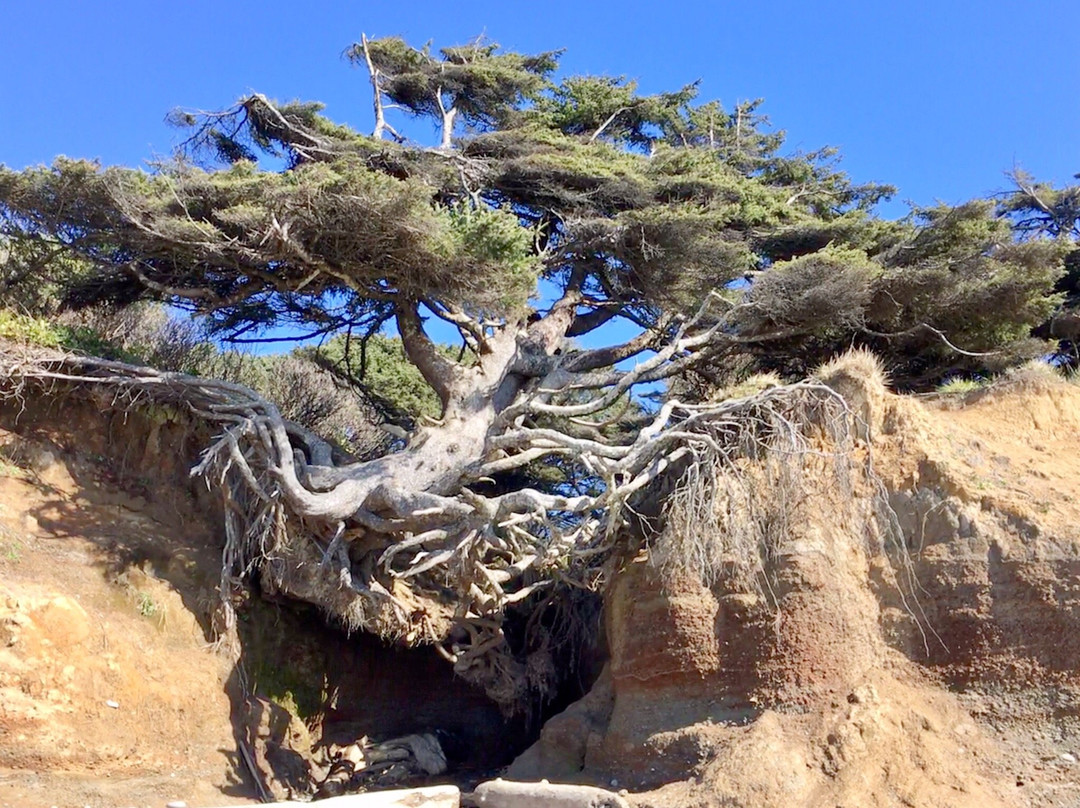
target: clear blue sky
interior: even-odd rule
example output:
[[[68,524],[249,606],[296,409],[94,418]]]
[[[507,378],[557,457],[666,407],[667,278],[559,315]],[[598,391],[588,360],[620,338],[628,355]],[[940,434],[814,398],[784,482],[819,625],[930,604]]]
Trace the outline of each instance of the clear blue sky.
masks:
[[[829,144],[841,147],[845,167],[855,179],[889,182],[900,187],[899,199],[956,202],[1002,188],[1004,172],[1017,162],[1039,177],[1063,183],[1080,170],[1080,2],[926,1],[675,3],[671,12],[658,2],[433,2],[415,0],[364,2],[197,0],[174,2],[7,0],[0,32],[0,161],[14,168],[49,161],[59,153],[133,165],[169,150],[176,134],[162,122],[170,107],[221,108],[251,89],[282,99],[297,98],[324,100],[330,116],[366,130],[372,125],[366,77],[339,59],[342,49],[361,35],[401,34],[414,43],[456,44],[483,32],[508,47],[528,51],[565,47],[564,70],[636,76],[646,91],[668,89],[701,78],[703,96],[727,102],[762,96],[773,123],[789,132],[789,146],[807,149]]]
[[[280,99],[323,100],[331,117],[368,132],[373,122],[366,74],[349,67],[339,54],[361,35],[402,35],[412,43],[459,44],[483,32],[506,47],[527,52],[564,48],[563,72],[634,76],[646,92],[674,89],[700,78],[703,99],[718,98],[729,107],[738,100],[761,97],[774,124],[788,132],[788,148],[839,147],[852,178],[898,185],[898,199],[881,210],[886,216],[904,215],[904,201],[956,203],[1005,188],[1004,172],[1017,163],[1040,178],[1064,184],[1080,169],[1080,0],[1053,0],[1023,4],[1001,0],[867,0],[673,3],[677,11],[666,11],[658,0],[626,2],[479,0],[473,2],[278,0],[97,0],[0,0],[0,163],[15,167],[49,162],[58,154],[133,165],[169,152],[177,135],[162,120],[172,107],[221,109],[252,89]],[[289,346],[274,343],[258,350],[284,350]]]

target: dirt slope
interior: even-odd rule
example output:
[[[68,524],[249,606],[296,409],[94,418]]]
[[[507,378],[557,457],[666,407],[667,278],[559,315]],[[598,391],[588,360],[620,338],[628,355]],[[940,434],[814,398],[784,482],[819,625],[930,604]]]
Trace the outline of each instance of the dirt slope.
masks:
[[[157,505],[119,488],[103,457],[65,455],[55,446],[0,431],[0,443],[7,458],[0,467],[0,806],[160,805],[183,796],[192,805],[240,802],[253,795],[241,782],[226,684],[232,661],[212,648],[195,614],[207,615],[217,576],[211,537],[195,515],[159,496]]]

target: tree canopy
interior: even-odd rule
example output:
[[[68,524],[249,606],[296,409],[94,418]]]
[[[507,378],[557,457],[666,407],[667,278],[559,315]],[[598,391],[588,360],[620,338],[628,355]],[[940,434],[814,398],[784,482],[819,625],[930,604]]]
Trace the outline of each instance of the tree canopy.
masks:
[[[272,405],[203,384],[197,397],[203,412],[228,413],[223,440],[209,450],[203,467],[233,481],[225,492],[249,518],[231,534],[247,548],[290,532],[311,537],[352,594],[333,608],[346,622],[414,637],[417,612],[434,626],[433,605],[414,610],[404,593],[457,591],[454,628],[424,628],[466,670],[502,646],[505,609],[534,600],[555,583],[592,585],[633,498],[692,454],[687,437],[745,404],[704,404],[711,390],[761,370],[798,380],[839,351],[858,344],[879,352],[898,384],[918,389],[956,373],[985,372],[1048,350],[1031,332],[1059,308],[1063,257],[1075,248],[1077,216],[1073,191],[1023,190],[1008,199],[920,209],[901,221],[884,221],[873,213],[892,187],[853,181],[839,169],[835,151],[784,152],[784,133],[772,130],[757,101],[727,107],[698,99],[698,84],[647,96],[625,77],[557,76],[559,51],[519,55],[483,39],[442,50],[365,37],[344,52],[370,79],[375,120],[371,136],[332,122],[317,102],[278,102],[256,92],[219,113],[172,113],[185,138],[174,159],[141,169],[60,158],[51,167],[0,171],[0,230],[9,256],[62,256],[87,270],[63,277],[65,306],[161,299],[205,316],[222,339],[246,339],[286,323],[362,346],[390,327],[438,400],[438,416],[426,412],[397,450],[376,459],[337,464],[311,435],[288,427]],[[392,115],[432,122],[439,133],[435,147],[408,140]],[[675,378],[706,383],[672,385],[657,405],[635,401],[635,392]],[[442,349],[431,335],[436,320],[459,336],[460,351]],[[280,585],[312,599],[322,583],[294,581]]]
[[[981,363],[959,359],[949,342],[973,353],[1015,349],[1055,303],[1044,293],[1061,269],[1052,238],[1016,243],[989,203],[917,211],[903,223],[878,220],[870,211],[892,188],[852,182],[836,168],[833,151],[782,155],[783,134],[769,131],[756,101],[727,111],[716,102],[698,103],[696,85],[644,97],[630,80],[580,75],[552,83],[559,53],[510,54],[483,40],[433,53],[397,38],[365,40],[346,49],[348,58],[369,68],[380,123],[371,138],[330,122],[316,103],[277,103],[255,93],[220,114],[173,113],[172,120],[191,131],[178,158],[147,171],[60,159],[52,167],[0,174],[4,231],[24,249],[64,246],[97,269],[68,295],[72,305],[155,296],[210,315],[221,332],[235,337],[288,321],[327,335],[350,327],[368,335],[394,320],[404,334],[430,314],[454,322],[467,342],[483,341],[485,329],[530,316],[539,278],[577,298],[566,336],[579,336],[613,319],[662,333],[666,321],[698,306],[704,290],[720,290],[728,300],[728,351],[758,357],[764,366],[799,372],[855,339],[885,353],[898,376],[919,383]],[[436,123],[442,132],[438,149],[382,140],[388,105]],[[1051,236],[1075,226],[1075,200],[1064,191],[1055,214],[1038,208]],[[285,171],[259,166],[263,156],[285,159]],[[1029,217],[1015,223],[1026,234],[1039,225]],[[1019,306],[985,305],[1005,294]]]
[[[999,215],[1008,220],[1020,239],[1052,239],[1058,244],[1064,256],[1065,271],[1054,286],[1060,302],[1048,319],[1034,331],[1038,336],[1056,341],[1056,359],[1074,370],[1080,368],[1080,184],[1057,188],[1050,184],[1036,181],[1020,168],[1009,173],[1014,188],[998,196]],[[1080,173],[1073,178],[1080,179]]]

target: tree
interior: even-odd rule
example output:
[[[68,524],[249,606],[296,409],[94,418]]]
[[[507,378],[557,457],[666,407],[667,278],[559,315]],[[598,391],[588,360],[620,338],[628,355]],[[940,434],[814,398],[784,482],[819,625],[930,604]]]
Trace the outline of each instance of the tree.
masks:
[[[46,239],[27,239],[8,236],[0,229],[0,305],[31,315],[54,315],[60,307],[65,290],[81,276],[93,269],[69,254],[64,244]]]
[[[336,463],[321,439],[283,420],[275,406],[237,387],[70,358],[23,374],[59,373],[163,391],[225,428],[200,465],[226,497],[234,572],[267,557],[301,559],[288,573],[263,563],[263,581],[322,605],[347,624],[441,647],[462,672],[510,703],[543,677],[535,638],[507,646],[507,611],[557,602],[554,593],[595,586],[620,532],[635,521],[642,496],[667,475],[710,453],[737,452],[747,434],[787,434],[793,411],[830,391],[810,383],[733,401],[694,401],[669,395],[653,406],[637,396],[694,370],[716,384],[762,368],[796,376],[853,342],[872,343],[918,384],[987,361],[983,352],[1021,355],[1031,326],[1048,316],[1060,263],[1055,243],[1039,238],[1016,244],[988,204],[924,211],[904,222],[881,222],[871,211],[892,189],[853,183],[837,168],[832,151],[786,155],[753,101],[728,112],[716,102],[698,103],[696,86],[645,96],[629,80],[584,76],[551,81],[559,54],[520,55],[483,41],[434,53],[396,39],[363,39],[345,53],[369,71],[377,122],[370,138],[327,120],[318,103],[279,103],[254,93],[221,113],[175,113],[189,135],[176,159],[146,171],[60,159],[50,168],[0,172],[0,220],[9,239],[59,245],[98,269],[68,291],[68,305],[160,298],[207,316],[223,338],[248,338],[270,325],[294,322],[322,335],[346,333],[361,345],[392,324],[409,359],[438,398],[440,417],[422,418],[397,450],[370,461]],[[395,108],[439,127],[437,148],[407,142],[386,117]],[[439,320],[458,335],[462,349],[448,354],[430,335]]]
[[[1080,368],[1080,184],[1058,189],[1049,184],[1038,182],[1018,167],[1008,174],[1013,189],[998,196],[998,214],[1012,223],[1014,230],[1024,239],[1050,238],[1060,245],[1064,255],[1065,272],[1058,280],[1054,290],[1062,297],[1061,303],[1047,320],[1036,329],[1038,336],[1057,340],[1057,359],[1074,369]]]

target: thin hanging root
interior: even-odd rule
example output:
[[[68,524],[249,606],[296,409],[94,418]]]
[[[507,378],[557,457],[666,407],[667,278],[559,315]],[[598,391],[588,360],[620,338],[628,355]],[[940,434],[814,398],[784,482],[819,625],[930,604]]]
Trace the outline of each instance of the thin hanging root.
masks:
[[[856,484],[869,493],[867,516],[892,560],[899,599],[921,635],[925,651],[929,656],[931,639],[945,647],[923,608],[908,545],[884,484],[874,468],[872,447],[867,445],[864,459],[855,460],[852,415],[841,397],[790,395],[790,387],[778,399],[755,397],[744,418],[712,422],[707,432],[713,439],[686,439],[694,454],[666,500],[661,530],[653,540],[654,559],[671,573],[695,576],[710,587],[723,577],[737,588],[760,595],[779,619],[779,605],[770,564],[796,528],[794,524],[814,485],[824,484],[820,478],[808,482],[805,464],[809,458],[823,459],[832,478],[825,483],[843,500],[858,505]]]
[[[692,454],[666,501],[662,533],[655,545],[655,556],[662,567],[693,574],[709,585],[724,575],[734,577],[737,586],[765,595],[766,601],[776,606],[766,563],[788,535],[789,520],[805,493],[802,475],[803,457],[820,455],[831,459],[836,470],[850,464],[850,416],[846,403],[836,394],[826,394],[816,385],[771,388],[749,399],[740,417],[700,420],[701,437],[683,436],[684,444]],[[685,423],[678,432],[686,433]]]

